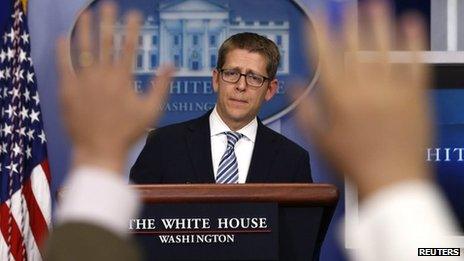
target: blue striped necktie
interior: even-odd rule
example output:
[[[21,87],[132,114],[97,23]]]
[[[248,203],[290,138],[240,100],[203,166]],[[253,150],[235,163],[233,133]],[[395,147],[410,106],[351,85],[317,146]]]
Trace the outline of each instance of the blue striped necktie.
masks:
[[[227,137],[227,146],[226,150],[221,159],[218,169],[218,173],[216,177],[216,183],[223,184],[231,184],[238,183],[238,166],[235,152],[234,148],[237,141],[245,135],[235,132],[228,131],[230,132],[224,132]]]

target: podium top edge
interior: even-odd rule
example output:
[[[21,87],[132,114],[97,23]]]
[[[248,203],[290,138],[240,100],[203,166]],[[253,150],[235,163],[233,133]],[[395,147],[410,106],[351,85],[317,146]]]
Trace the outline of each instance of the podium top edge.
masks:
[[[335,206],[339,197],[339,193],[338,188],[330,184],[309,184],[303,183],[281,184],[264,184],[254,183],[252,184],[181,184],[131,185],[134,189],[138,190],[144,203],[152,204],[157,203],[211,203],[215,202],[219,203],[232,202],[275,202],[280,204]]]

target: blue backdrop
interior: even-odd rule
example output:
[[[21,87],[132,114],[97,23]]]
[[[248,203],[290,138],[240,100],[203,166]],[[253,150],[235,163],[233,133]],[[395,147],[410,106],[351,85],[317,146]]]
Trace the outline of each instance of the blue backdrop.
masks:
[[[64,1],[56,0],[43,0],[37,1],[31,0],[29,4],[29,23],[31,34],[32,52],[42,104],[43,117],[48,141],[49,155],[53,180],[52,185],[53,193],[59,188],[66,176],[70,158],[69,141],[64,131],[61,119],[60,110],[57,94],[57,77],[55,67],[55,41],[59,35],[69,34],[72,26],[80,9],[88,3],[83,0]],[[321,260],[343,260],[342,247],[339,240],[340,236],[339,232],[341,218],[344,212],[344,182],[336,181],[328,168],[313,149],[310,143],[303,139],[296,127],[291,114],[281,117],[279,122],[272,125],[288,137],[303,146],[310,152],[313,177],[316,182],[337,184],[342,195],[321,253]],[[449,90],[445,89],[431,90],[431,99],[436,104],[437,112],[437,125],[439,129],[439,144],[435,147],[446,148],[455,148],[464,147],[464,116],[463,112],[464,91],[460,89]],[[438,179],[445,188],[455,210],[460,216],[464,218],[464,192],[461,188],[464,183],[461,161],[455,160],[436,162]],[[325,8],[332,12],[336,21],[336,15],[348,2],[357,2],[353,0],[342,1],[338,0],[305,0],[300,3],[307,7],[312,13],[316,13]],[[426,1],[397,1],[396,10],[399,13],[410,7],[430,16],[430,3]],[[423,159],[426,160],[426,152]]]

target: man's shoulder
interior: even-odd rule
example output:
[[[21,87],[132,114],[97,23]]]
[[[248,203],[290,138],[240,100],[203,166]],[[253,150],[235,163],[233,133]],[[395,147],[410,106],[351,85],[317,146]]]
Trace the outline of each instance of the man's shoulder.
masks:
[[[182,122],[172,124],[157,128],[150,131],[150,135],[167,135],[179,132],[180,131],[185,131],[186,128],[197,120],[198,119],[192,119],[194,120],[190,120]]]
[[[205,115],[201,116],[201,117],[181,122],[168,125],[151,130],[148,135],[148,140],[155,139],[161,139],[178,138],[186,134],[190,130],[192,130],[207,123],[206,118],[205,120]]]
[[[264,136],[265,135],[270,135],[268,136],[273,138],[271,139],[275,139],[281,148],[287,150],[292,151],[298,153],[307,153],[306,149],[305,149],[298,144],[291,140],[285,136],[262,124]]]

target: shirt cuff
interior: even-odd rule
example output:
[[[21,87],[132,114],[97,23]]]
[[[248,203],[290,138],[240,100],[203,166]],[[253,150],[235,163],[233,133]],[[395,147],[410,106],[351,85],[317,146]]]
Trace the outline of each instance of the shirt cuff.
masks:
[[[137,215],[140,205],[139,198],[137,192],[129,187],[119,174],[106,169],[90,166],[80,166],[71,172],[65,186],[65,190],[60,200],[60,204],[57,213],[57,219],[58,223],[74,222],[86,222],[103,227],[121,236],[127,236],[129,220]]]
[[[380,191],[366,199],[361,205],[359,215],[359,224],[354,236],[355,244],[355,260],[415,260],[418,256],[418,248],[442,247],[447,248],[456,247],[456,241],[452,238],[459,233],[454,217],[441,193],[436,185],[429,181],[421,180],[416,180],[393,185]]]

